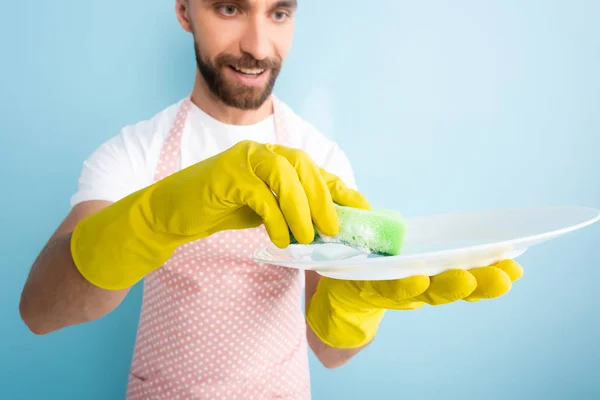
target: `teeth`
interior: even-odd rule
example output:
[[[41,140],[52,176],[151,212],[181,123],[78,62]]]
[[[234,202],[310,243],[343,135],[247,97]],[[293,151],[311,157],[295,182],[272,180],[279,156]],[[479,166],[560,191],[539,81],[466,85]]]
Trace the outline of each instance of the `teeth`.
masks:
[[[250,75],[258,75],[265,71],[263,70],[265,69],[251,69],[234,67],[234,69],[245,74]]]

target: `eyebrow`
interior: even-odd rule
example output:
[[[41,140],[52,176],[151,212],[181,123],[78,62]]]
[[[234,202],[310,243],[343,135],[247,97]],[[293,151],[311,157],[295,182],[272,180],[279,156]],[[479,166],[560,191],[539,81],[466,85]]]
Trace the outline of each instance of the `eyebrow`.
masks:
[[[298,5],[297,2],[297,0],[278,0],[273,7],[274,8],[285,8],[296,9]]]
[[[232,3],[240,5],[247,7],[249,6],[249,0],[231,0],[231,4]],[[215,3],[221,1],[219,0],[201,0],[202,2],[207,3]]]
[[[298,4],[297,0],[278,0],[271,8],[273,9],[278,8],[282,8],[297,9],[298,5]],[[248,6],[250,1],[246,0],[236,0],[232,2],[243,4],[242,5]],[[210,3],[217,1],[218,0],[202,0],[203,2]]]

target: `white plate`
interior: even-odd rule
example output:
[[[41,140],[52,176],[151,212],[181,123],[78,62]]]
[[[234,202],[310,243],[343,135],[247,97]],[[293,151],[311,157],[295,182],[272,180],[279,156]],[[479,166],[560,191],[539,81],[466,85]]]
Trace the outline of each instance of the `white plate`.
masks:
[[[393,256],[366,255],[346,246],[336,244],[292,245],[282,250],[271,244],[256,251],[254,258],[259,262],[304,270],[313,270],[324,276],[341,279],[370,280],[398,279],[419,274],[434,275],[453,268],[467,269],[491,264],[504,259],[513,259],[524,253],[530,247],[595,223],[600,219],[600,211],[592,208],[576,207],[540,207],[523,209],[508,209],[447,214],[422,217],[408,218],[406,239],[401,255]]]

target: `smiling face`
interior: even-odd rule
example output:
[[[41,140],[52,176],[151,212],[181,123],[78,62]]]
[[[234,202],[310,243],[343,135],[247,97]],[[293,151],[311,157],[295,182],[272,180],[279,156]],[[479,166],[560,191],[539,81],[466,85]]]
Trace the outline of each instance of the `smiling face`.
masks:
[[[193,34],[198,69],[210,92],[226,105],[240,109],[257,109],[268,99],[271,94],[284,60],[289,52],[292,44],[296,0],[177,0],[177,16],[183,28]]]

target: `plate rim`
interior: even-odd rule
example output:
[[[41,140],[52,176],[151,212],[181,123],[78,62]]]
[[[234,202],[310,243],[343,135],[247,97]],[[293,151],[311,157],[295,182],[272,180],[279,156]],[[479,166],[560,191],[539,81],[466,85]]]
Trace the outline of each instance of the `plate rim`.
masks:
[[[478,244],[464,247],[441,250],[411,254],[401,254],[394,256],[385,256],[370,258],[368,262],[371,264],[401,260],[404,261],[410,261],[411,259],[432,258],[440,257],[466,251],[484,251],[488,248],[494,247],[509,246],[529,241],[534,242],[539,242],[545,239],[560,236],[586,227],[600,221],[600,210],[593,207],[575,206],[542,206],[538,207],[505,208],[497,209],[480,210],[452,213],[443,213],[421,216],[407,217],[406,220],[408,221],[418,218],[464,214],[468,214],[501,211],[521,211],[541,209],[574,209],[592,211],[596,216],[582,222],[565,227],[533,235],[489,243]],[[267,260],[258,257],[258,254],[273,246],[273,242],[256,249],[253,255],[255,261],[289,267],[307,269],[312,266],[319,269],[326,268],[335,268],[336,265],[330,264],[339,264],[342,260],[328,260],[316,262],[314,261],[290,260],[292,261]],[[350,261],[356,257],[350,257]],[[365,254],[355,256],[358,257]]]

